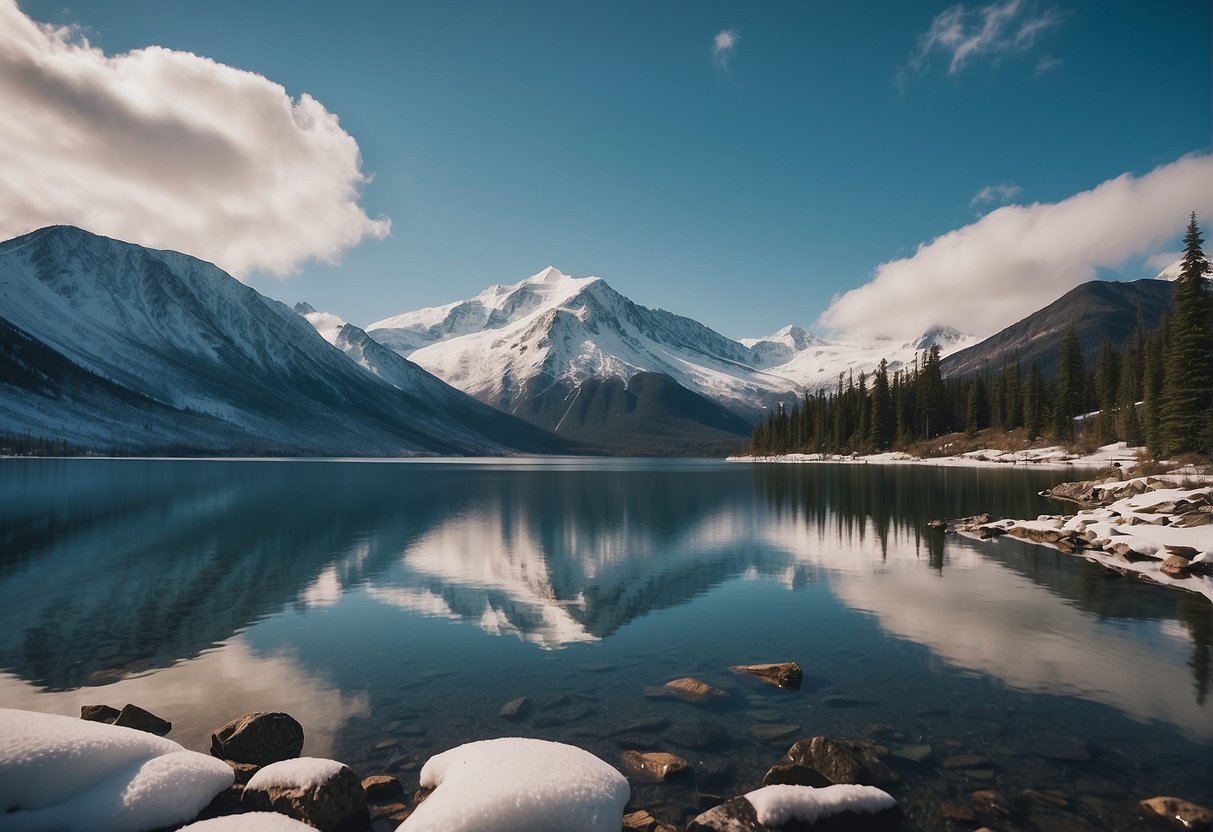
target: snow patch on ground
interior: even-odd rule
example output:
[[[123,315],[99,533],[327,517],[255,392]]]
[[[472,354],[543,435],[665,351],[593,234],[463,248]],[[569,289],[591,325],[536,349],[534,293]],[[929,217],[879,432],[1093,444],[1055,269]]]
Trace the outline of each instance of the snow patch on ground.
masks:
[[[247,785],[250,789],[294,788],[311,789],[332,779],[345,767],[343,763],[328,759],[308,757],[301,757],[280,761],[263,767],[252,776]]]
[[[533,832],[618,832],[622,824],[623,810],[631,794],[628,782],[618,771],[590,753],[576,747],[537,739],[507,738],[469,743],[432,757],[421,770],[420,785],[436,789],[399,828],[404,832],[510,832],[523,829]]]
[[[220,817],[197,822],[181,828],[180,832],[314,832],[314,828],[302,822],[276,812],[254,812]]]
[[[896,451],[865,455],[817,454],[789,454],[765,456],[734,456],[727,459],[733,462],[883,464],[910,464],[941,467],[986,467],[1013,464],[1058,468],[1069,467],[1104,467],[1116,463],[1127,465],[1135,464],[1140,448],[1132,448],[1121,442],[1104,446],[1089,454],[1072,454],[1059,445],[1015,451],[1003,451],[995,449],[980,449],[950,456],[923,458]]]
[[[745,798],[754,808],[759,822],[766,826],[778,827],[793,821],[811,823],[843,812],[866,813],[873,814],[895,806],[897,801],[889,794],[875,787],[859,785],[834,785],[822,788],[793,785],[770,785],[745,794]]]
[[[170,826],[190,820],[218,794],[234,782],[233,770],[219,759],[185,749],[173,741],[135,730],[76,718],[11,709],[0,709],[0,826],[9,831],[77,829],[82,823],[94,831],[136,832]]]

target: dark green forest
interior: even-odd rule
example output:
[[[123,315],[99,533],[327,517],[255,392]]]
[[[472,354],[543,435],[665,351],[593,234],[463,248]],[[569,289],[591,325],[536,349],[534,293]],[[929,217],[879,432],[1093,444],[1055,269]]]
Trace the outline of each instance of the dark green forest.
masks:
[[[1204,242],[1193,213],[1186,232],[1181,275],[1173,287],[1174,315],[1164,316],[1156,328],[1147,332],[1142,325],[1120,345],[1105,341],[1094,366],[1084,366],[1077,332],[1072,325],[1060,340],[1058,369],[1055,376],[1044,378],[1035,363],[1025,368],[1017,361],[963,378],[943,378],[938,346],[916,358],[913,365],[891,373],[884,360],[874,374],[840,375],[834,390],[807,394],[800,401],[776,409],[752,434],[752,452],[759,455],[790,453],[866,453],[908,448],[920,441],[961,432],[975,438],[980,431],[1010,432],[1023,429],[1029,441],[1044,437],[1061,444],[1126,442],[1131,446],[1146,446],[1155,459],[1186,453],[1213,454],[1213,295],[1210,291],[1209,265],[1201,246]]]

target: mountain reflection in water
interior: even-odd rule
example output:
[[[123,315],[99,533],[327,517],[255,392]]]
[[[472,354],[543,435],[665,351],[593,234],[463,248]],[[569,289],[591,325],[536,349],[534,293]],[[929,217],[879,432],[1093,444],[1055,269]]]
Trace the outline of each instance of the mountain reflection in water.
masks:
[[[0,460],[0,670],[12,679],[0,687],[1,705],[51,692],[126,681],[239,648],[251,663],[287,661],[280,654],[259,656],[242,635],[285,611],[314,616],[358,598],[398,612],[401,629],[418,617],[445,619],[548,649],[607,640],[647,615],[696,604],[697,599],[742,580],[774,581],[792,590],[823,583],[845,607],[874,616],[887,636],[919,643],[950,664],[993,677],[1018,690],[1066,695],[1110,705],[1139,720],[1163,720],[1203,737],[1213,735],[1206,709],[1213,610],[1204,600],[1114,577],[1078,559],[1009,539],[982,544],[925,530],[926,520],[979,513],[1021,517],[1066,510],[1034,495],[1067,472],[844,465],[747,465],[686,461],[583,460],[439,462]],[[291,658],[283,683],[304,689],[327,670]],[[329,703],[334,712],[357,713],[366,707],[348,690]],[[728,622],[705,622],[705,639]],[[317,686],[330,697],[339,679]]]

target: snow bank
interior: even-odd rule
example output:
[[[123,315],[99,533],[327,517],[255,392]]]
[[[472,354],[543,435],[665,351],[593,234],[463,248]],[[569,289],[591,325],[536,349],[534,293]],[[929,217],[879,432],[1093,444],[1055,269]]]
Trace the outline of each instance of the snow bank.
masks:
[[[282,814],[274,812],[253,812],[234,815],[224,816],[197,822],[181,828],[180,832],[315,832],[313,827]]]
[[[895,451],[867,455],[813,454],[798,453],[768,456],[743,456],[729,457],[727,461],[745,462],[881,464],[909,464],[942,467],[985,467],[1010,465],[1030,465],[1043,468],[1089,467],[1104,467],[1116,462],[1127,464],[1136,464],[1138,448],[1132,448],[1121,442],[1104,446],[1089,454],[1075,456],[1059,446],[1052,446],[1015,451],[1005,451],[994,449],[981,449],[949,456],[922,458]]]
[[[345,767],[343,763],[323,758],[301,757],[277,762],[263,767],[252,776],[247,785],[248,789],[300,788],[309,789],[327,782],[334,777]]]
[[[618,771],[590,753],[572,746],[537,739],[507,738],[469,743],[432,757],[421,770],[420,785],[436,789],[399,828],[403,832],[570,832],[617,832],[621,828],[623,811],[631,792],[627,781]]]
[[[133,729],[62,716],[0,708],[0,827],[8,831],[77,829],[82,823],[95,832],[138,832],[187,822],[235,780],[232,770],[221,760],[185,749],[173,741]]]
[[[759,822],[766,826],[779,827],[794,820],[810,823],[847,811],[873,814],[896,806],[896,801],[892,796],[878,788],[870,786],[840,784],[821,788],[792,785],[770,785],[743,795],[754,808]]]

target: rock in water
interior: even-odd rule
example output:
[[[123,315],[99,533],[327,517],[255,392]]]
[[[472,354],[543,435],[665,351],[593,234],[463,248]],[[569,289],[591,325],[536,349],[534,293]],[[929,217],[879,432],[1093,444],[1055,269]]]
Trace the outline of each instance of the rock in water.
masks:
[[[397,778],[389,775],[374,775],[362,779],[362,786],[369,800],[381,802],[399,797],[404,794],[403,786]]]
[[[252,810],[275,811],[297,819],[324,832],[345,829],[365,828],[369,821],[366,807],[367,797],[359,779],[348,767],[337,761],[314,758],[294,758],[267,765],[250,779],[244,790],[242,802]]]
[[[525,696],[521,696],[509,701],[502,706],[498,715],[501,718],[509,720],[516,720],[522,718],[525,714],[529,707],[529,699]]]
[[[747,674],[767,684],[786,689],[798,690],[803,682],[803,671],[799,664],[795,662],[743,665],[734,666],[729,669],[736,674]]]
[[[814,737],[796,742],[789,750],[782,761],[786,764],[804,765],[817,771],[836,784],[851,784],[874,785],[896,781],[900,778],[880,761],[880,746],[860,741],[836,740],[823,737]]]
[[[687,827],[687,832],[761,832],[768,830],[839,832],[891,832],[899,828],[903,812],[890,795],[873,787],[835,785],[823,788],[785,785],[775,785],[765,787],[711,809],[695,818]]]
[[[664,686],[665,690],[674,697],[693,704],[712,704],[728,699],[729,694],[725,691],[693,677],[684,677],[669,681]]]
[[[225,760],[262,766],[298,757],[301,753],[304,741],[303,727],[289,714],[278,712],[257,712],[248,714],[227,724],[212,734],[211,754]]]
[[[771,767],[764,776],[762,785],[797,785],[819,787],[832,785],[831,781],[821,773],[812,768],[802,765],[793,764],[789,765],[776,765]]]
[[[119,710],[107,705],[102,704],[100,705],[86,705],[81,707],[81,719],[85,720],[112,724],[119,715]]]
[[[689,764],[681,757],[663,752],[641,752],[632,750],[624,752],[621,759],[624,768],[633,775],[640,778],[658,782],[687,774],[690,770]]]
[[[1199,832],[1213,828],[1213,810],[1191,803],[1180,798],[1168,796],[1160,796],[1140,801],[1139,805],[1144,815],[1170,822],[1177,829],[1193,830]]]
[[[158,736],[164,736],[171,731],[172,723],[157,716],[133,704],[126,704],[113,721],[114,725],[121,727],[128,727],[154,734]]]

